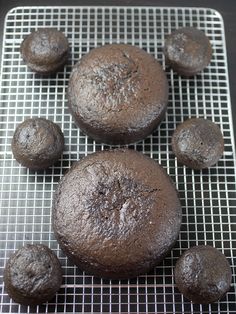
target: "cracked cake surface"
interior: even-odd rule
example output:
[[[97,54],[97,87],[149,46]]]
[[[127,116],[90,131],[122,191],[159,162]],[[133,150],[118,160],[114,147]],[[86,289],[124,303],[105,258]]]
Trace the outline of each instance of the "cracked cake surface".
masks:
[[[181,223],[181,207],[177,192],[170,178],[162,167],[153,160],[136,151],[124,149],[98,152],[90,155],[75,163],[65,176],[61,180],[54,196],[53,209],[53,228],[57,239],[62,249],[72,260],[77,265],[83,270],[100,277],[115,278],[124,278],[133,277],[150,270],[162,260],[172,247],[177,239]]]

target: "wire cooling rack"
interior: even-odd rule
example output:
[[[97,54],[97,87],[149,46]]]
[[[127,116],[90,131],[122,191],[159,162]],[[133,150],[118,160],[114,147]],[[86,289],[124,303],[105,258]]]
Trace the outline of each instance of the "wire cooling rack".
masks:
[[[235,157],[229,90],[223,20],[219,13],[211,9],[199,8],[119,7],[19,7],[9,11],[5,22],[1,74],[0,157],[0,313],[7,313],[154,313],[236,313],[235,275],[236,255],[236,226]],[[131,280],[114,281],[97,279],[82,272],[71,264],[59,248],[51,228],[51,206],[53,193],[61,176],[70,167],[72,162],[95,151],[105,149],[104,145],[98,144],[78,130],[73,123],[66,104],[66,93],[68,81],[72,66],[83,55],[95,47],[110,43],[127,43],[139,46],[155,56],[165,66],[162,49],[165,36],[173,30],[183,26],[194,26],[204,31],[210,38],[213,49],[213,55],[211,63],[204,71],[193,78],[183,79],[167,68],[170,89],[169,106],[165,119],[153,135],[130,147],[140,151],[161,163],[176,183],[180,195],[183,208],[183,222],[178,241],[172,251],[158,267],[150,273]],[[63,267],[64,283],[55,298],[48,303],[40,306],[28,308],[14,303],[8,296],[3,285],[2,276],[6,261],[12,253],[26,243],[44,243],[56,252]],[[208,244],[216,247],[225,254],[232,267],[233,275],[231,290],[220,302],[208,306],[195,305],[184,299],[174,284],[173,269],[177,259],[187,248],[197,244]],[[16,126],[25,119],[36,116],[45,117],[59,124],[64,132],[66,145],[62,158],[52,167],[45,171],[34,172],[20,166],[13,158],[10,144]],[[189,117],[207,117],[219,125],[224,135],[225,143],[225,152],[218,164],[204,171],[194,171],[177,164],[170,146],[171,136],[177,124]],[[57,28],[65,33],[69,40],[71,49],[70,59],[64,70],[52,77],[41,77],[31,72],[22,61],[19,51],[20,44],[24,37],[32,31],[46,26]]]

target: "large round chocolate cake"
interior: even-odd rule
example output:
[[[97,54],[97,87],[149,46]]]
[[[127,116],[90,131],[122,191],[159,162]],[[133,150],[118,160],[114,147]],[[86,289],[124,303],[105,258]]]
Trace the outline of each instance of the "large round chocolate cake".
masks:
[[[166,75],[158,61],[150,54],[139,48],[134,46],[122,44],[112,44],[93,49],[78,62],[74,67],[69,81],[68,94],[69,107],[76,123],[80,129],[97,141],[112,144],[125,144],[137,141],[142,139],[153,132],[164,117],[167,105],[168,97],[168,85]]]
[[[80,269],[99,277],[114,278],[129,278],[147,272],[163,260],[165,256],[173,246],[177,240],[181,224],[181,206],[177,192],[170,178],[162,167],[155,161],[133,150],[121,149],[94,153],[75,163],[61,180],[54,196],[52,219],[55,235],[62,249]]]

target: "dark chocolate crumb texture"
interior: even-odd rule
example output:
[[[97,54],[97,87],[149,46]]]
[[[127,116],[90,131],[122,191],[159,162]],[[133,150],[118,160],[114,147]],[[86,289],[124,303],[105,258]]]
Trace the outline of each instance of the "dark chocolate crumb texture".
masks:
[[[186,120],[182,123],[178,125],[172,136],[172,149],[177,158],[179,162],[191,168],[198,170],[206,168],[212,166],[217,163],[220,158],[222,157],[224,149],[224,139],[219,127],[213,122],[209,120],[200,118],[192,118]]]
[[[68,58],[69,52],[69,44],[67,39],[62,32],[52,28],[40,28],[39,30],[35,31],[30,34],[26,36],[21,45],[20,49],[22,57],[30,69],[40,74],[44,74],[45,75],[49,74],[54,73],[64,66]]]
[[[35,245],[28,244],[14,253],[7,262],[4,272],[4,282],[6,291],[15,302],[26,305],[37,305],[48,301],[52,299],[60,288],[62,281],[62,272],[59,260],[55,254],[47,246],[40,244],[33,244]]]
[[[170,178],[162,167],[155,161],[133,150],[119,150],[105,151],[94,153],[75,163],[60,182],[54,196],[52,215],[52,222],[55,235],[62,249],[80,269],[99,277],[114,278],[130,278],[149,271],[155,266],[160,263],[176,242],[180,230],[182,214],[180,202],[177,192]]]
[[[166,75],[161,66],[154,57],[138,47],[122,44],[112,44],[93,49],[80,60],[74,67],[71,74],[68,89],[68,100],[69,108],[73,116],[76,123],[80,129],[97,141],[112,144],[125,144],[137,141],[143,139],[155,130],[164,117],[166,111],[168,99],[168,84]]]
[[[205,33],[200,30],[193,27],[186,27],[184,28],[180,28],[168,35],[165,41],[164,51],[166,62],[166,64],[173,68],[173,70],[179,74],[187,77],[195,75],[204,69],[210,62],[212,55],[212,50],[210,42],[208,38]]]
[[[191,248],[184,252],[184,253],[178,260],[175,267],[175,279],[177,286],[186,298],[190,300],[194,303],[203,304],[209,304],[217,301],[223,297],[230,288],[232,277],[231,269],[229,263],[224,255],[216,249],[207,245],[199,245]]]
[[[53,122],[49,120],[42,118],[32,118],[26,120],[18,125],[14,133],[11,145],[13,154],[15,158],[18,162],[24,166],[34,170],[46,169],[59,159],[63,151],[64,145],[64,137],[62,132],[59,126]]]

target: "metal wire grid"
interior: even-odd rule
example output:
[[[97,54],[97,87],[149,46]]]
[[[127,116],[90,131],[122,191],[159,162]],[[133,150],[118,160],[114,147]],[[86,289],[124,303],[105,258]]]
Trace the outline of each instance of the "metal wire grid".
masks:
[[[199,8],[121,7],[18,7],[9,12],[5,20],[1,81],[0,169],[0,313],[73,313],[77,312],[128,313],[235,313],[236,294],[235,296],[236,217],[234,208],[236,203],[234,146],[223,21],[219,13],[211,9]],[[195,26],[204,31],[210,38],[213,49],[213,57],[210,65],[201,73],[192,79],[183,79],[167,68],[170,89],[169,106],[165,119],[155,133],[143,141],[129,146],[157,160],[164,166],[175,182],[180,194],[183,207],[183,223],[178,242],[162,264],[149,274],[125,281],[98,279],[83,273],[71,264],[60,250],[52,232],[50,212],[53,193],[59,179],[72,162],[95,151],[104,149],[105,145],[98,144],[78,130],[73,123],[66,106],[66,89],[72,65],[83,55],[93,48],[104,44],[121,42],[139,46],[155,56],[165,66],[162,50],[165,35],[182,26]],[[14,303],[7,295],[2,280],[3,269],[7,259],[14,251],[27,243],[44,243],[54,250],[60,259],[64,274],[64,283],[55,298],[47,304],[29,308]],[[220,302],[208,306],[195,305],[184,299],[175,286],[173,276],[173,265],[184,250],[193,245],[206,243],[215,246],[227,256],[233,271],[233,280],[231,290]],[[37,116],[49,118],[60,125],[65,135],[66,147],[61,160],[48,170],[35,172],[20,166],[13,158],[10,145],[14,130],[23,119]],[[178,165],[171,151],[170,142],[171,136],[177,124],[189,117],[195,116],[209,118],[216,122],[221,128],[225,141],[225,150],[224,155],[216,166],[203,171],[195,171]],[[56,75],[48,78],[39,76],[33,73],[23,64],[19,51],[20,44],[25,35],[34,30],[45,26],[57,28],[64,32],[69,40],[71,48],[71,57],[66,67]]]

